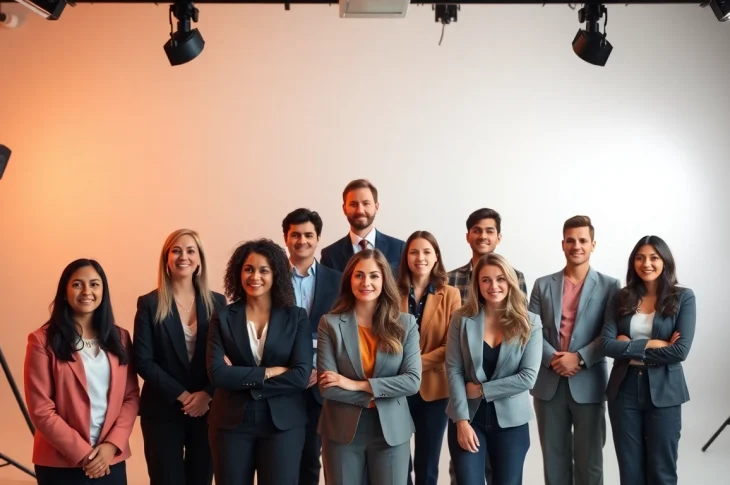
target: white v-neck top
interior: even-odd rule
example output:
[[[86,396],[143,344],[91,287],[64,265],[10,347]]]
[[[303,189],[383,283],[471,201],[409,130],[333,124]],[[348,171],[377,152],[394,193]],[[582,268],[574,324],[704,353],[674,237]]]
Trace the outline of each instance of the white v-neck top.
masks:
[[[267,337],[268,327],[268,321],[265,325],[261,335],[260,339],[257,337],[255,324],[251,321],[247,321],[248,332],[251,349],[255,359],[257,365],[261,364],[265,342]]]
[[[94,343],[90,341],[85,340],[84,345],[78,353],[81,357],[86,376],[88,393],[90,401],[90,437],[92,446],[96,445],[100,435],[105,419],[108,402],[108,395],[110,383],[110,365],[108,357],[105,351],[100,348],[98,342]]]

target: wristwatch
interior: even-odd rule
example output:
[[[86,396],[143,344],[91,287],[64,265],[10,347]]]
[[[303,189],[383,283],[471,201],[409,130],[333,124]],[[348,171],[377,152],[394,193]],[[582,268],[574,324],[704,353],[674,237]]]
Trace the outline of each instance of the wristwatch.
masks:
[[[585,369],[586,365],[585,362],[579,353],[578,354],[579,362],[579,366],[584,369]]]

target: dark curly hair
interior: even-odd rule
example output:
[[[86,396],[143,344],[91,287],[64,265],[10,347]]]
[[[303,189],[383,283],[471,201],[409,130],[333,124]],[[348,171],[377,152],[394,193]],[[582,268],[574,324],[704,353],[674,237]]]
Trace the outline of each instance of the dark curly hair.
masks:
[[[637,273],[635,267],[635,260],[638,252],[645,245],[652,246],[664,264],[663,270],[657,281],[657,298],[655,307],[656,311],[664,317],[676,314],[679,308],[680,295],[682,290],[677,281],[675,260],[669,247],[665,241],[658,236],[650,235],[642,238],[637,242],[629,257],[627,274],[626,285],[618,294],[618,316],[633,315],[637,310],[641,302],[642,297],[646,294],[646,288],[641,278]]]
[[[225,293],[231,302],[246,301],[246,293],[242,286],[241,273],[245,262],[250,254],[255,253],[265,257],[269,263],[273,276],[273,282],[271,290],[272,307],[295,307],[295,300],[289,261],[285,251],[270,239],[258,239],[242,243],[236,248],[228,262],[224,278],[224,285]]]

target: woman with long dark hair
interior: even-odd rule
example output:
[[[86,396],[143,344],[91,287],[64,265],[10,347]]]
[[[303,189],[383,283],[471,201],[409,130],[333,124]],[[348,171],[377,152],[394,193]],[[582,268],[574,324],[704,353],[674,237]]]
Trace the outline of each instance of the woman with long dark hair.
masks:
[[[225,275],[225,292],[232,303],[213,314],[210,324],[207,352],[208,375],[215,388],[209,419],[209,436],[213,458],[215,481],[217,485],[253,485],[255,472],[258,483],[276,485],[296,485],[299,475],[300,461],[304,444],[307,413],[304,392],[307,388],[313,362],[312,339],[306,311],[296,306],[288,258],[283,249],[270,240],[262,239],[244,243],[235,250],[228,263]]]
[[[418,392],[421,379],[421,359],[415,317],[400,311],[400,296],[388,262],[379,250],[366,249],[355,254],[349,261],[343,274],[339,297],[330,313],[321,318],[318,330],[317,363],[320,389],[324,402],[318,429],[322,437],[322,452],[325,480],[328,485],[357,485],[363,481],[366,468],[370,483],[380,485],[406,485],[411,439],[414,429],[406,398]]]
[[[522,485],[524,462],[530,443],[528,423],[534,415],[528,391],[535,385],[542,355],[542,326],[539,316],[528,311],[526,299],[520,288],[516,272],[503,257],[492,252],[481,257],[476,264],[464,306],[457,312],[449,327],[446,355],[446,371],[449,388],[449,403],[446,411],[451,420],[448,425],[447,438],[457,483],[461,485],[484,485],[488,462],[491,466],[491,485]]]
[[[107,279],[102,267],[95,260],[79,259],[69,264],[64,270],[59,281],[49,321],[29,335],[24,367],[25,398],[35,430],[33,460],[39,485],[63,485],[87,484],[90,477],[99,485],[123,485],[127,483],[125,461],[130,455],[129,438],[138,412],[139,392],[136,374],[130,366],[131,340],[128,332],[115,324]]]
[[[689,353],[695,332],[696,306],[694,292],[678,285],[674,258],[666,242],[657,236],[645,236],[637,242],[629,257],[626,285],[607,306],[602,341],[607,356],[615,359],[607,389],[609,412],[622,485],[673,485],[677,483],[677,468],[678,446],[681,430],[681,405],[690,399],[682,367]]]
[[[452,317],[461,304],[461,297],[458,289],[447,284],[448,279],[442,260],[440,248],[434,236],[429,231],[415,231],[406,241],[400,265],[397,284],[400,294],[400,309],[415,317],[419,334],[422,368],[421,384],[419,392],[407,398],[415,429],[415,445],[414,456],[409,467],[408,483],[412,484],[411,469],[415,474],[415,485],[437,485],[438,479],[439,461],[448,418],[445,412],[448,401],[448,387],[444,368],[447,332]]]
[[[210,290],[208,285],[206,256],[199,235],[193,230],[182,229],[172,232],[163,244],[158,265],[158,288],[138,298],[134,337],[134,354],[136,370],[144,380],[140,402],[141,426],[150,485],[211,485],[213,472],[208,439],[207,413],[214,389],[207,376],[206,363],[206,348],[209,320],[215,308],[225,306],[225,297]]]

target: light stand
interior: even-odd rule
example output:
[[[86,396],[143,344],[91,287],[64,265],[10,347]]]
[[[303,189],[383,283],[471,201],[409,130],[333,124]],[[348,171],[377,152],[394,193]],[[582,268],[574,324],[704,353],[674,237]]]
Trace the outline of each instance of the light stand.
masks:
[[[10,369],[5,358],[1,348],[0,349],[0,362],[8,382],[12,390],[19,407],[25,419],[30,431],[34,436],[35,430],[26,407],[14,380]],[[35,478],[36,476],[34,472],[6,455],[0,452],[0,460],[3,460],[5,463],[0,464],[0,468],[11,465],[14,466],[25,473]]]
[[[701,448],[704,453],[707,449],[721,433],[725,428],[725,427],[730,426],[730,416],[713,435],[706,444]]]

